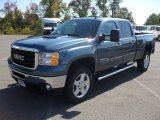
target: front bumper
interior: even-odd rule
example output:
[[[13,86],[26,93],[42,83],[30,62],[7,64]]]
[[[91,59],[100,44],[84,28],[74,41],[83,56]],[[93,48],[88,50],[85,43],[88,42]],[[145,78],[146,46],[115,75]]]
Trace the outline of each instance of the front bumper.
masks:
[[[17,70],[12,69],[9,67],[10,68],[10,72],[12,76],[16,81],[20,80],[27,84],[27,83],[37,85],[48,85],[52,88],[49,89],[63,88],[65,85],[67,75],[66,77],[66,75],[54,77],[43,77],[31,75],[17,71]]]

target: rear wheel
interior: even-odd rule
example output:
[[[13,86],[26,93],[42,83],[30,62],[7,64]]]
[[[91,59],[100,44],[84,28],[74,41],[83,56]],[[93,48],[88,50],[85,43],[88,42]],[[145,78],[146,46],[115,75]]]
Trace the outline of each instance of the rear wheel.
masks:
[[[88,68],[79,66],[80,67],[75,68],[75,71],[71,71],[67,79],[66,87],[65,92],[66,92],[66,96],[70,101],[75,102],[79,102],[85,99],[88,95],[91,90],[93,83],[93,77],[91,72]]]
[[[137,66],[138,70],[143,72],[147,71],[148,68],[150,63],[150,56],[149,52],[145,52],[145,55],[144,53],[143,58],[137,61]]]
[[[158,41],[160,41],[160,34],[158,37]]]

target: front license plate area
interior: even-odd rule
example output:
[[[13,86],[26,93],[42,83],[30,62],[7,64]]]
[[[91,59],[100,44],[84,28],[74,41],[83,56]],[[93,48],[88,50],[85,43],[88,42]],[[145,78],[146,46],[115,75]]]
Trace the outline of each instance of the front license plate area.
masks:
[[[20,86],[25,87],[26,87],[26,86],[23,80],[18,79],[17,81]]]

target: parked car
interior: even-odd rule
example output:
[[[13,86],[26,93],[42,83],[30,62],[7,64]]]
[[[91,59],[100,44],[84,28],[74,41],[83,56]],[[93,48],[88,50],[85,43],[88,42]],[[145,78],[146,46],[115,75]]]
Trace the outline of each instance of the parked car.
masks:
[[[141,33],[148,33],[153,34],[153,32],[149,26],[143,26],[145,25],[141,26],[135,25],[134,27],[133,25],[133,30],[138,33],[138,32]]]
[[[59,18],[43,18],[43,35],[48,35],[49,34],[56,29],[57,26],[61,23],[61,19]]]
[[[158,26],[154,29],[156,30],[152,33],[154,34],[156,39],[160,41],[160,26]]]
[[[106,78],[120,72],[128,69],[135,66],[134,63],[137,63],[137,67],[139,71],[145,72],[148,68],[150,63],[150,55],[154,53],[155,45],[155,41],[153,41],[153,34],[143,34],[143,33],[136,35],[133,30],[128,20],[115,18],[78,18],[76,19],[70,20],[64,23],[60,26],[53,32],[49,35],[20,40],[14,42],[11,46],[11,55],[8,60],[8,64],[13,78],[18,84],[24,87],[33,86],[38,86],[42,89],[48,91],[52,90],[59,89],[63,90],[68,99],[73,102],[79,102],[83,100],[88,96],[92,89],[93,83],[97,80],[106,80]]]
[[[147,25],[149,28],[149,30],[154,31],[157,25]]]

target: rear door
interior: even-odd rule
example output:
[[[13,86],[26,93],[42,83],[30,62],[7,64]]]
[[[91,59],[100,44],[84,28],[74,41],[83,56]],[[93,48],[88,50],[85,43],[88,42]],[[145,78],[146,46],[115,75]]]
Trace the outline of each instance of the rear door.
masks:
[[[126,21],[119,21],[118,24],[119,22],[119,26],[121,34],[121,39],[120,39],[122,51],[123,59],[123,63],[129,62],[134,60],[134,59],[136,52],[136,40],[131,27],[129,23]]]

